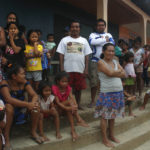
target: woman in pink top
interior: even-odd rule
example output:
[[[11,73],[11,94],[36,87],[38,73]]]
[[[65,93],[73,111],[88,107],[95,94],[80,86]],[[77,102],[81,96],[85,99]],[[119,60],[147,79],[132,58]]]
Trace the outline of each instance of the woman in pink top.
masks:
[[[78,136],[75,130],[73,117],[75,116],[75,117],[77,121],[77,125],[83,126],[84,127],[88,127],[88,126],[84,121],[79,115],[77,111],[78,111],[78,107],[75,99],[72,94],[72,88],[69,86],[68,81],[68,74],[65,72],[60,72],[56,77],[55,79],[56,85],[53,85],[52,87],[52,91],[55,96],[56,104],[58,107],[59,114],[60,113],[64,112],[66,113],[71,126],[71,130],[72,140],[75,141],[78,137]]]

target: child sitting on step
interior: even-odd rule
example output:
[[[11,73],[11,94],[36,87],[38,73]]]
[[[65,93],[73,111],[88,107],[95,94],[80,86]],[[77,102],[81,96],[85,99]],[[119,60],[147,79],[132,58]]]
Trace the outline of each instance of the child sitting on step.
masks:
[[[72,94],[72,88],[69,86],[68,81],[69,77],[67,73],[63,71],[64,72],[61,72],[57,75],[56,76],[55,81],[56,83],[57,84],[52,86],[52,91],[53,93],[56,97],[56,105],[58,106],[58,110],[61,115],[64,111],[66,113],[71,126],[71,130],[72,140],[75,141],[77,140],[78,136],[75,130],[74,122],[73,118],[75,117],[77,121],[77,125],[83,126],[84,127],[88,127],[88,126],[80,116],[79,117],[78,110],[78,106],[75,99]]]
[[[60,133],[60,126],[59,115],[54,105],[55,97],[56,96],[52,95],[51,90],[51,84],[49,82],[45,81],[41,81],[39,85],[39,91],[38,89],[39,97],[39,101],[41,108],[41,115],[39,123],[40,136],[43,138],[43,142],[48,141],[50,140],[44,135],[43,128],[43,118],[48,118],[52,116],[53,118],[54,116],[54,120],[56,129],[56,138],[58,139],[62,138],[61,134]]]

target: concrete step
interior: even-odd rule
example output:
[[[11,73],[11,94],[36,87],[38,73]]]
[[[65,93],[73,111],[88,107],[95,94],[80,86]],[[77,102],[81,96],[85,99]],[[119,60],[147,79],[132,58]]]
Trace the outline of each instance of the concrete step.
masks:
[[[142,150],[141,148],[143,147],[143,148],[145,148],[145,146],[147,146],[147,148],[148,148],[148,146],[150,146],[150,144],[147,143],[145,143],[145,141],[147,141],[150,140],[150,121],[148,121],[136,127],[129,129],[127,132],[125,132],[118,135],[117,138],[121,140],[121,143],[118,144],[115,144],[115,148],[108,148],[103,145],[101,142],[97,142],[97,143],[92,144],[83,148],[80,148],[76,150],[91,150],[92,149],[92,150],[99,150],[100,148],[101,150],[112,150],[115,149],[115,150],[133,150],[134,148],[135,150]],[[142,146],[139,145],[143,144]],[[149,149],[147,149],[148,150],[150,149],[150,147],[149,147]],[[143,150],[146,150],[146,149],[143,149]],[[145,144],[143,144],[144,142]],[[137,149],[135,149],[136,147]],[[138,146],[139,146],[139,147]],[[137,148],[138,147],[138,148]],[[141,147],[141,148],[140,147]]]
[[[58,150],[61,146],[61,150],[75,150],[94,143],[101,141],[100,128],[100,121],[98,120],[96,121],[92,121],[89,125],[91,126],[88,128],[76,127],[76,130],[79,135],[79,139],[75,142],[72,142],[71,139],[70,132],[70,128],[68,127],[61,129],[61,133],[63,137],[61,140],[57,140],[56,141],[54,129],[53,131],[47,131],[46,134],[51,140],[52,141],[43,144],[39,146],[35,142],[30,139],[29,134],[25,136],[22,136],[22,133],[17,130],[14,132],[18,132],[19,136],[15,136],[12,132],[12,137],[11,139],[14,150],[27,150],[25,149],[31,150],[35,150],[33,149],[40,150]],[[143,125],[142,124],[148,120],[149,120],[150,112],[149,113],[150,105],[150,104],[148,104],[147,109],[143,111],[139,111],[139,109],[135,109],[134,112],[137,116],[136,118],[132,117],[128,117],[128,116],[123,119],[118,118],[117,120],[116,118],[115,130],[115,134],[118,135],[122,133],[124,133],[130,129],[132,129],[131,130],[135,128],[138,129],[137,132],[139,132],[138,125],[141,129]],[[124,136],[120,138],[124,143],[125,139],[122,138],[127,135],[122,135]],[[147,130],[146,124],[144,127],[146,131]],[[130,134],[126,137],[129,138]],[[150,132],[145,131],[148,133]],[[137,135],[135,134],[134,134],[135,136]],[[122,149],[121,149],[119,150],[124,150]]]
[[[95,108],[88,108],[86,103],[84,106],[83,104],[84,111],[78,111],[81,117],[88,123],[98,120],[93,117],[94,115]],[[27,123],[22,125],[13,125],[12,130],[12,134],[16,136],[20,136],[20,133],[24,134],[22,135],[27,135],[29,133],[30,129],[30,118]],[[47,133],[49,131],[55,130],[55,128],[54,123],[52,118],[49,118],[44,120],[44,125]],[[66,116],[61,116],[60,119],[60,124],[61,128],[64,128],[69,126],[68,119],[67,121]],[[139,99],[137,98],[132,104],[132,108],[134,109],[140,106],[143,100],[144,92],[142,98],[143,99]],[[125,109],[128,114],[128,108],[126,105],[126,109]],[[15,131],[17,130],[18,132]],[[23,131],[25,132],[22,132]]]
[[[133,149],[136,150],[150,150],[150,140],[147,141],[143,144],[137,148]]]

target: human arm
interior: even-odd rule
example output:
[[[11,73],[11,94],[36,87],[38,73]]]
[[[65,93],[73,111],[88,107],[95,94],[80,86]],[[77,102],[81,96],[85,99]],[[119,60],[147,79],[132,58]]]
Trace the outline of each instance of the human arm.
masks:
[[[84,75],[87,76],[88,74],[88,62],[89,58],[87,54],[85,57],[85,64]]]
[[[63,71],[64,71],[64,55],[63,54],[59,54],[60,67],[60,70]]]
[[[123,69],[118,68],[118,70],[110,69],[107,67],[105,63],[101,60],[98,62],[98,71],[102,72],[108,76],[111,77],[121,77],[126,73],[123,72],[122,74]]]
[[[0,28],[0,47],[2,47],[6,45],[6,41],[4,29],[1,27]]]
[[[19,53],[20,52],[22,48],[21,47],[16,45],[14,41],[14,34],[10,33],[9,34],[10,44],[12,48],[13,49],[15,54]]]
[[[25,107],[31,110],[32,109],[36,106],[35,105],[27,102],[26,101],[22,101],[18,100],[20,99],[14,98],[10,95],[10,92],[8,86],[2,86],[4,85],[8,85],[7,81],[3,80],[0,84],[1,87],[0,92],[6,102],[7,103],[8,103],[16,107]]]
[[[98,36],[96,36],[92,33],[89,38],[89,41],[90,45],[93,45],[91,46],[96,45],[102,45],[110,40],[108,39],[110,38],[105,38],[101,36],[96,37]]]
[[[34,45],[34,53],[35,57],[41,57],[43,53],[43,49],[42,45],[39,46],[38,42],[35,42]]]

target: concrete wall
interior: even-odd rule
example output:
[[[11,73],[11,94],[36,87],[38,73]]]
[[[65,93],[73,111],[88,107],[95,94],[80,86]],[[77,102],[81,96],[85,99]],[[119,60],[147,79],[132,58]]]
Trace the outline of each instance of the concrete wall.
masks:
[[[0,25],[5,26],[6,24],[6,16],[9,12],[13,11],[17,13],[19,20],[20,24],[25,25],[27,30],[32,29],[41,29],[43,33],[44,40],[47,34],[48,33],[52,33],[53,31],[53,12],[51,8],[52,7],[48,7],[47,3],[36,3],[39,1],[31,0],[33,1],[25,0],[1,0],[0,15]]]

